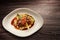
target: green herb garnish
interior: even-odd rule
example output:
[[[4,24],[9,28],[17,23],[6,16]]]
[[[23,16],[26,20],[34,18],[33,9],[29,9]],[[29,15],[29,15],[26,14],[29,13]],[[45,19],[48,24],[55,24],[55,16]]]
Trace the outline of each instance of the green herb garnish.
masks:
[[[18,18],[22,19],[20,18],[23,18],[18,14],[17,13]]]

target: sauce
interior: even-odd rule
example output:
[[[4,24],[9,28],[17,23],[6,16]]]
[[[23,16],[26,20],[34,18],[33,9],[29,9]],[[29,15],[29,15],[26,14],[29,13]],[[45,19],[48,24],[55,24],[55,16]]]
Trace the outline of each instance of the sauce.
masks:
[[[27,26],[30,28],[33,26],[35,21],[33,21],[31,20],[32,16],[29,15],[27,15],[31,17],[30,18],[24,17],[20,19],[17,20],[17,17],[14,17],[11,22],[11,26],[12,24],[16,29],[21,30],[27,30],[28,28],[27,29],[26,24],[27,22]],[[31,25],[30,27],[28,26]],[[15,21],[15,22],[14,23],[14,21]],[[32,24],[32,22],[33,22],[33,23]]]

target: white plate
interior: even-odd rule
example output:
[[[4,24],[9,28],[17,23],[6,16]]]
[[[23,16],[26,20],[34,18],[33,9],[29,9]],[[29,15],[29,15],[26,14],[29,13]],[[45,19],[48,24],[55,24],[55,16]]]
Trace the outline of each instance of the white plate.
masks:
[[[22,37],[26,37],[31,35],[37,31],[42,27],[43,23],[43,19],[40,14],[37,13],[30,9],[26,8],[18,8],[16,9],[11,12],[3,19],[2,24],[5,29],[11,33],[17,36]],[[33,27],[27,30],[23,30],[25,31],[15,29],[14,26],[11,25],[12,18],[13,19],[16,15],[17,13],[21,14],[22,13],[26,13],[32,16],[33,16],[34,20],[35,18],[35,22],[33,26]]]

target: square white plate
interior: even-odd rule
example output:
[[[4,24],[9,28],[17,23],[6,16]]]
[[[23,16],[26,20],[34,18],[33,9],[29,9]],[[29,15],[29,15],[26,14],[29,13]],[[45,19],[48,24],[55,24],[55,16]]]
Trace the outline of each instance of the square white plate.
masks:
[[[8,31],[13,34],[20,37],[26,37],[31,35],[37,31],[42,27],[43,23],[43,19],[39,13],[37,13],[34,11],[30,9],[26,8],[18,8],[16,9],[11,12],[5,17],[4,18],[2,22],[3,27]],[[30,29],[22,31],[23,30],[18,30],[14,28],[15,27],[11,25],[11,22],[13,18],[17,15],[18,12],[18,14],[25,13],[31,15],[35,20],[35,22],[33,26],[33,27],[30,28]]]

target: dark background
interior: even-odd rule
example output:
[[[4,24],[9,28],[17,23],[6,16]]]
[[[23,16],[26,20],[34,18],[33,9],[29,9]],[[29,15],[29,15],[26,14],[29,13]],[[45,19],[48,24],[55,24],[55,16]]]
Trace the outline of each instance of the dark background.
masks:
[[[0,0],[0,40],[60,40],[60,0]],[[32,35],[28,37],[24,38],[18,37],[8,32],[3,28],[2,23],[3,18],[9,13],[15,9],[17,8],[29,8],[35,11],[36,11],[36,12],[41,14],[44,20],[44,24],[41,29]]]

